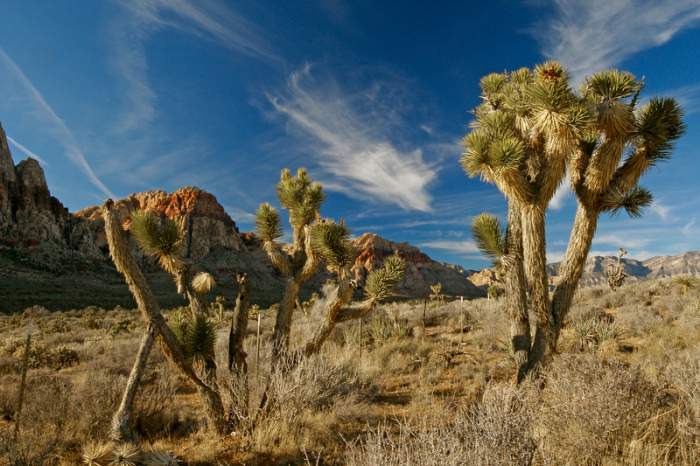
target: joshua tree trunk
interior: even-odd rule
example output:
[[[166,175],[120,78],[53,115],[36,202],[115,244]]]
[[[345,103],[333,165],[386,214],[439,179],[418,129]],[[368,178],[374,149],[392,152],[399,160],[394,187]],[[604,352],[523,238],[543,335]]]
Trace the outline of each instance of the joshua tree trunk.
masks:
[[[133,415],[133,408],[135,397],[145,370],[147,361],[154,342],[157,331],[156,327],[152,324],[148,324],[140,344],[136,359],[133,366],[120,404],[113,418],[112,423],[111,438],[117,442],[128,442],[136,440],[134,433],[131,431],[130,426]]]
[[[246,274],[237,275],[237,281],[239,285],[239,292],[237,297],[229,335],[228,352],[228,367],[231,372],[247,373],[246,353],[243,348],[245,337],[247,332],[250,303],[250,297]]]
[[[300,283],[296,277],[290,276],[287,280],[282,301],[281,302],[276,317],[276,322],[272,339],[272,365],[278,364],[283,356],[288,352],[291,326],[295,305],[295,301],[299,293],[300,287]]]
[[[524,267],[530,292],[530,305],[537,319],[534,340],[529,356],[529,369],[535,369],[543,362],[545,358],[554,348],[552,344],[550,325],[551,325],[548,284],[546,268],[545,223],[544,209],[538,206],[529,205],[522,207],[523,247]]]
[[[195,373],[191,365],[186,359],[177,339],[160,312],[160,308],[153,293],[136,261],[132,255],[124,232],[119,221],[112,210],[113,201],[107,200],[102,209],[103,217],[105,224],[105,231],[113,261],[117,269],[124,277],[146,324],[154,326],[157,330],[159,340],[164,354],[168,360],[196,385],[202,399],[210,426],[218,432],[222,432],[225,426],[223,405],[219,394],[200,379]]]
[[[583,203],[579,204],[567,249],[565,261],[560,266],[558,283],[555,289],[552,301],[552,315],[554,319],[553,336],[555,344],[566,316],[570,308],[577,287],[583,272],[584,266],[590,249],[597,225],[599,213],[592,209],[586,207]]]
[[[352,300],[353,289],[348,279],[341,279],[338,284],[337,294],[334,300],[327,304],[325,313],[325,317],[322,323],[315,333],[311,340],[305,345],[302,351],[303,355],[307,357],[318,352],[325,341],[342,317],[342,309]]]
[[[507,255],[504,262],[505,270],[504,282],[506,293],[506,305],[510,319],[511,345],[517,369],[516,376],[516,383],[520,383],[524,378],[528,369],[528,356],[531,346],[531,340],[525,280],[523,265],[522,227],[520,210],[510,202],[508,212]]]

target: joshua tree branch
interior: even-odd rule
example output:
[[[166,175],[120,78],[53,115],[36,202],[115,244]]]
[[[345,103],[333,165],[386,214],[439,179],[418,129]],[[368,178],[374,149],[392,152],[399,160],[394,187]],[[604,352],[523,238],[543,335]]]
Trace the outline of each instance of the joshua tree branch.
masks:
[[[113,417],[112,422],[111,439],[117,442],[128,442],[135,441],[136,437],[130,427],[132,419],[134,402],[143,374],[145,371],[147,361],[157,333],[157,329],[155,325],[148,323],[140,344],[136,359],[130,373],[128,381],[119,406]]]

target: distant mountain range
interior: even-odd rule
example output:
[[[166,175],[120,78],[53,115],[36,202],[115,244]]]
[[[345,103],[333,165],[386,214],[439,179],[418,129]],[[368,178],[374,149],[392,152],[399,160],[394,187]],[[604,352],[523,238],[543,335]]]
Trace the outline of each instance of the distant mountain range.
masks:
[[[643,261],[632,259],[623,258],[622,261],[629,280],[639,280],[682,275],[700,275],[700,251],[691,251],[673,256],[656,256]],[[606,272],[608,265],[616,263],[618,259],[612,256],[592,256],[587,259],[581,283],[586,286],[607,283]],[[560,263],[548,264],[548,273],[553,276],[557,276]]]

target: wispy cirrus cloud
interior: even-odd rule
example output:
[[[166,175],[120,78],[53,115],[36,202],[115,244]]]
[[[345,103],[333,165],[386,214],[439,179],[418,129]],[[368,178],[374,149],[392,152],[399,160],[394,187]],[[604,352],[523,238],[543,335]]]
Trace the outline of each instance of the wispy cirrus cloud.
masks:
[[[35,159],[45,166],[49,165],[44,159],[31,150],[8,135],[6,135],[8,142],[11,144],[27,156]]]
[[[535,32],[543,47],[543,53],[546,57],[562,61],[569,69],[575,80],[581,80],[586,74],[617,65],[626,58],[643,50],[664,44],[680,31],[688,27],[697,25],[700,18],[700,3],[695,0],[554,0],[555,11],[553,17]]]
[[[44,97],[22,70],[2,48],[0,48],[0,62],[19,85],[20,89],[27,95],[30,104],[36,109],[35,115],[46,125],[51,134],[64,148],[67,155],[87,177],[92,184],[108,197],[116,197],[98,177],[89,163],[83,151],[72,132],[62,118],[60,118]]]
[[[424,161],[422,150],[418,148],[411,150],[402,149],[393,143],[386,131],[387,127],[382,119],[378,118],[381,87],[376,85],[356,92],[347,91],[331,79],[320,82],[313,79],[310,65],[291,74],[283,91],[275,94],[268,94],[268,99],[276,112],[287,117],[291,128],[316,160],[329,179],[323,183],[327,188],[343,192],[351,197],[382,201],[409,210],[430,211],[432,199],[427,187],[436,178],[436,169]]]
[[[444,250],[454,253],[472,255],[481,253],[474,241],[468,240],[436,240],[434,241],[428,241],[420,243],[420,246],[428,248]]]
[[[123,79],[128,110],[117,127],[117,131],[124,132],[141,128],[155,119],[157,93],[153,88],[148,76],[149,70],[145,47],[145,42],[154,34],[162,29],[171,28],[190,34],[241,54],[271,63],[283,63],[282,59],[275,53],[264,38],[264,34],[254,25],[230,7],[221,2],[209,0],[200,0],[196,2],[187,0],[127,0],[118,4],[127,11],[127,15],[118,17],[109,28],[113,51],[112,66],[119,76]]]
[[[700,109],[700,83],[684,86],[663,92],[662,94],[674,97],[678,100],[686,115],[697,113]]]

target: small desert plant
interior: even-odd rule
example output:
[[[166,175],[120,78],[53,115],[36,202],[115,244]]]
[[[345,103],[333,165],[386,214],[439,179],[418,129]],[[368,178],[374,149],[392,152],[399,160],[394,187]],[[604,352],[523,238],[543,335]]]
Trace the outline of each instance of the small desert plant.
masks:
[[[620,248],[619,253],[617,257],[617,262],[614,264],[608,264],[606,272],[607,280],[609,288],[614,291],[618,288],[622,286],[624,282],[627,275],[625,271],[624,265],[622,262],[622,257],[628,253],[624,249]]]
[[[698,280],[694,277],[690,276],[679,276],[673,278],[673,282],[681,291],[683,295],[687,294],[691,290],[697,288],[698,284]]]
[[[440,302],[444,301],[444,296],[442,292],[442,284],[438,282],[438,283],[431,285],[430,286],[430,299],[436,302]]]

